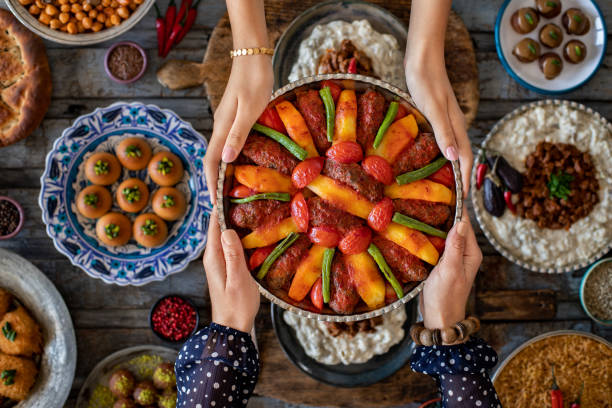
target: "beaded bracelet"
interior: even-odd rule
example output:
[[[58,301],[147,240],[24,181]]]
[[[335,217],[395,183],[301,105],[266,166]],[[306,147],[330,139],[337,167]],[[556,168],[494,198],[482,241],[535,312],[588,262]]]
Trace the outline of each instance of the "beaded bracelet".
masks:
[[[230,51],[230,57],[232,58],[240,56],[253,55],[264,54],[268,55],[272,55],[274,54],[274,50],[270,48],[260,47],[256,47],[258,48],[249,48],[235,49]]]
[[[442,329],[426,329],[422,321],[412,325],[410,329],[410,335],[415,344],[428,347],[434,345],[453,345],[467,342],[472,334],[476,333],[480,327],[480,322],[478,318],[471,316],[450,327]]]

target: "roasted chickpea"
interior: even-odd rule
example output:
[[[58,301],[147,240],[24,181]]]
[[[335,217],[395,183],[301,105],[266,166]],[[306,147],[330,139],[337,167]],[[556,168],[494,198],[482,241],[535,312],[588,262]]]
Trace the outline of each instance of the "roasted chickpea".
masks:
[[[71,9],[71,6],[67,4],[60,6],[60,11],[63,13],[69,13]]]
[[[85,29],[81,21],[78,21],[77,24],[77,30],[80,34],[81,33],[85,32]]]
[[[45,8],[45,13],[49,15],[50,16],[55,16],[59,12],[57,8],[53,5],[51,4],[47,4]]]
[[[37,6],[34,4],[32,4],[29,9],[29,12],[34,15],[38,15],[41,11],[41,9]]]
[[[42,10],[45,9],[46,5],[46,4],[41,1],[43,0],[35,0],[35,2],[34,2],[37,6],[38,7]]]
[[[119,6],[119,4],[117,0],[111,0],[111,2],[110,7],[114,9],[118,8]]]
[[[104,7],[103,8],[102,4],[98,4],[95,9],[98,11],[102,11]]]
[[[59,20],[62,24],[66,24],[69,20],[70,19],[70,15],[66,12],[61,12],[59,16]]]
[[[109,7],[111,4],[111,0],[102,0],[101,3],[102,6],[105,7]]]
[[[91,10],[92,8],[91,4],[89,2],[85,2],[82,7],[83,9],[83,11],[87,12]]]
[[[105,23],[107,19],[107,18],[106,14],[102,13],[98,13],[97,17],[96,15],[96,20],[101,23]]]
[[[88,16],[93,19],[95,19],[97,17],[98,13],[98,11],[94,9],[89,11]]]
[[[130,10],[134,11],[138,8],[138,4],[132,3],[130,3],[128,7],[130,8]]]
[[[80,11],[76,13],[75,14],[75,18],[79,21],[80,21],[87,16],[86,15],[84,12]]]
[[[117,14],[114,14],[110,16],[110,20],[112,25],[119,25],[121,23],[121,19],[120,18]]]
[[[33,0],[19,0],[19,3],[24,6],[25,6],[29,5],[33,3]]]
[[[72,22],[69,22],[67,25],[67,32],[70,34],[75,34],[79,31],[78,30],[76,23]]]
[[[76,3],[74,3],[73,5],[72,3],[71,10],[74,14],[75,13],[82,11],[82,6],[80,4]]]
[[[127,7],[122,7],[124,6],[117,8],[117,13],[121,18],[126,19],[129,17],[130,13]]]
[[[144,1],[145,0],[133,0],[134,3],[138,5],[142,4]]]
[[[38,20],[42,23],[46,25],[49,25],[50,23],[51,17],[45,13],[40,13]]]
[[[65,5],[69,3],[69,1],[67,0],[58,0],[58,4],[61,5]]]
[[[113,25],[110,18],[107,18],[104,24],[106,28],[109,28],[113,26]]]
[[[60,20],[55,18],[56,19],[52,19],[49,24],[50,28],[58,30],[56,29],[59,29],[62,25],[62,24]]]
[[[86,17],[81,20],[81,22],[82,24],[85,29],[89,29],[92,27],[93,23],[92,19],[90,17]]]
[[[131,0],[117,0],[120,5],[124,6],[128,6],[131,2]]]
[[[93,23],[92,27],[92,31],[95,32],[99,32],[103,27],[102,23],[101,23],[97,21]]]
[[[115,10],[110,7],[106,7],[104,10],[104,13],[108,16],[109,16],[115,13]]]

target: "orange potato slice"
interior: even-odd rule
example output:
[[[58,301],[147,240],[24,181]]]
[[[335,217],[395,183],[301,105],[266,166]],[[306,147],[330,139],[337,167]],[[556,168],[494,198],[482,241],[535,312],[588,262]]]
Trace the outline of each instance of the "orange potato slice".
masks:
[[[373,258],[366,252],[361,253],[345,256],[346,263],[353,280],[356,289],[359,295],[371,310],[385,305],[385,282]]]
[[[313,141],[312,137],[303,117],[291,102],[287,101],[283,101],[275,105],[275,107],[291,139],[307,151],[308,155],[307,157],[316,157],[319,155]]]
[[[290,177],[287,176],[273,169],[252,165],[237,165],[234,170],[234,177],[242,184],[259,193],[274,192],[292,192],[293,188]]]
[[[412,254],[426,262],[432,265],[436,265],[439,259],[439,255],[437,250],[429,240],[426,235],[418,231],[393,222],[380,234],[380,235],[389,240],[404,248]]]
[[[381,143],[376,150],[370,145],[367,150],[367,155],[377,155],[383,157],[391,164],[395,161],[398,156],[416,137],[419,131],[417,123],[413,115],[410,114],[391,124],[384,135]]]
[[[367,220],[370,212],[374,206],[374,204],[351,188],[327,176],[319,175],[306,187],[323,199],[329,202],[333,205],[351,214]]]
[[[292,232],[298,232],[297,227],[292,218],[290,217],[277,223],[264,225],[251,232],[251,233],[242,238],[242,244],[245,249],[264,247],[275,243],[285,238]]]
[[[288,294],[291,299],[298,301],[302,301],[309,293],[316,280],[321,276],[323,256],[326,249],[325,247],[317,245],[313,245],[310,249],[308,254],[300,263],[297,268],[296,273],[291,284]]]
[[[333,144],[335,144],[343,141],[356,141],[357,106],[357,100],[355,91],[351,90],[343,90],[340,95],[336,107],[336,112]]]
[[[449,205],[453,205],[455,200],[452,190],[441,184],[426,179],[422,179],[414,182],[402,185],[395,183],[385,187],[385,195],[393,199],[413,199],[445,204]]]

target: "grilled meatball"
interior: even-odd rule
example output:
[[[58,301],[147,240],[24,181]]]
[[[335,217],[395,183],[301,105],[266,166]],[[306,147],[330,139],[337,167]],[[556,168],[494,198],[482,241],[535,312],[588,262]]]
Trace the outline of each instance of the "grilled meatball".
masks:
[[[292,279],[299,264],[306,255],[310,246],[310,242],[306,235],[301,235],[272,265],[266,276],[266,281],[271,289],[279,289],[281,288],[288,289]]]
[[[267,137],[252,133],[247,139],[243,149],[242,154],[256,164],[265,167],[277,170],[286,175],[291,175],[293,169],[300,161],[281,145],[275,141]]]
[[[320,153],[325,152],[332,144],[327,140],[326,117],[325,108],[318,92],[315,89],[297,93],[297,105],[299,110],[303,117],[310,132],[316,147]]]
[[[365,151],[368,147],[372,146],[374,140],[377,132],[384,118],[385,98],[379,92],[369,89],[359,96],[358,101],[357,132],[357,140]]]
[[[378,247],[389,266],[392,268],[393,272],[397,279],[404,283],[411,281],[421,281],[427,278],[428,272],[422,261],[402,247],[389,240],[376,235],[373,239],[373,243]]]
[[[439,155],[440,151],[438,147],[434,136],[430,133],[422,133],[417,136],[414,142],[409,145],[400,153],[393,166],[395,176],[396,175],[415,170],[423,167],[429,163]]]
[[[290,207],[289,203],[273,200],[257,200],[251,202],[239,204],[232,207],[230,211],[230,219],[232,224],[237,227],[253,230],[260,226],[269,222],[277,222],[290,216]]]
[[[331,274],[330,297],[329,305],[331,309],[340,314],[351,314],[360,299],[358,293],[357,293],[347,267],[342,256],[336,256],[333,261]]]
[[[451,214],[451,210],[447,205],[420,200],[404,199],[396,199],[394,202],[395,211],[425,223],[432,226],[439,226],[444,224],[449,218]]]
[[[372,202],[379,202],[383,197],[383,185],[365,173],[361,166],[356,163],[346,164],[342,164],[327,158],[323,171],[324,174],[338,181],[347,185],[352,188]]]
[[[335,227],[339,231],[341,235],[345,235],[348,231],[364,224],[362,220],[335,207],[318,197],[313,197],[308,199],[310,225],[315,226],[319,226],[326,225]]]

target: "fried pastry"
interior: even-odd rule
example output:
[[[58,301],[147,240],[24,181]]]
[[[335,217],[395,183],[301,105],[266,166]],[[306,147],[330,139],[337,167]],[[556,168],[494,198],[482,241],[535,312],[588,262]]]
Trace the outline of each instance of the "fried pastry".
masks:
[[[16,309],[5,314],[0,322],[0,327],[2,331],[2,335],[0,335],[0,351],[7,354],[14,355],[20,355],[28,357],[32,355],[41,353],[42,339],[40,328],[36,321],[31,317],[24,307],[18,306]]]
[[[20,401],[25,399],[28,395],[30,389],[34,383],[38,372],[36,365],[32,360],[0,353],[0,397],[6,397],[13,400]]]

